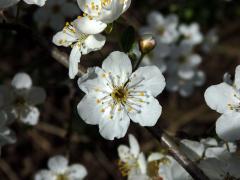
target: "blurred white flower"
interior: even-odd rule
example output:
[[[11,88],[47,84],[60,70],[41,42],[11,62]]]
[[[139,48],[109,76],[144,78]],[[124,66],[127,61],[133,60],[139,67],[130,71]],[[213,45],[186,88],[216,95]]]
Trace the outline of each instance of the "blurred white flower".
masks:
[[[66,0],[48,0],[44,8],[41,8],[36,11],[34,15],[34,19],[38,26],[41,28],[41,27],[49,25],[53,30],[60,30],[64,25],[65,19],[68,17],[75,17],[79,15],[80,13],[80,11],[75,2]]]
[[[8,116],[4,111],[0,111],[0,152],[2,147],[3,146],[7,144],[11,144],[16,142],[16,138],[15,135],[8,127],[13,121],[13,119],[9,117]]]
[[[197,23],[193,23],[189,25],[183,24],[182,24],[179,26],[179,30],[180,34],[183,38],[182,42],[180,42],[186,44],[191,45],[196,45],[202,42],[203,38],[203,36],[201,32],[200,33],[200,28],[198,24]]]
[[[11,84],[12,85],[11,87],[5,86],[0,86],[0,105],[1,109],[5,111],[8,114],[14,116],[14,118],[18,119],[27,124],[32,125],[36,125],[38,122],[40,113],[38,109],[35,105],[43,103],[46,97],[45,90],[39,87],[33,87],[31,78],[28,74],[24,73],[17,73],[14,77]]]
[[[80,8],[85,14],[86,15],[90,17],[108,24],[111,23],[120,17],[129,7],[131,3],[131,0],[77,0],[78,4]]]
[[[131,134],[129,136],[129,143],[130,147],[129,147],[125,145],[120,145],[118,148],[118,154],[120,158],[119,164],[119,168],[123,176],[128,176],[128,179],[130,180],[134,180],[141,179],[141,180],[145,179],[147,180],[148,179],[146,174],[147,168],[147,163],[144,155],[140,150],[139,144],[135,137]]]
[[[116,51],[111,53],[104,61],[102,65],[102,69],[97,67],[95,69],[95,75],[94,72],[86,78],[79,78],[79,88],[87,94],[78,105],[78,113],[86,123],[94,125],[99,125],[100,134],[105,138],[111,140],[122,137],[126,134],[131,118],[133,122],[138,123],[142,126],[154,126],[161,114],[162,108],[155,97],[162,92],[165,86],[165,80],[160,70],[155,66],[151,66],[141,67],[134,72],[132,72],[132,65],[128,56],[124,53]]]
[[[179,92],[181,96],[186,97],[190,96],[193,92],[195,86],[200,86],[204,84],[205,80],[205,76],[204,72],[198,69],[198,67],[201,63],[202,62],[202,58],[197,54],[193,54],[192,51],[192,46],[190,46],[186,44],[182,44],[178,46],[173,46],[170,55],[168,60],[166,64],[167,66],[167,72],[166,70],[167,77],[167,81],[166,79],[167,84],[166,86],[167,90],[171,91],[172,92]]]
[[[153,11],[148,15],[147,20],[149,26],[142,27],[140,30],[140,33],[143,34],[153,34],[155,38],[158,43],[162,43],[167,44],[175,42],[179,36],[179,32],[177,30],[178,21],[178,17],[175,15],[170,15],[165,18],[162,14],[156,11]]]
[[[240,159],[238,155],[233,154],[229,154],[226,158],[226,156],[222,159],[210,158],[200,161],[199,166],[208,177],[212,180],[235,180],[240,179],[240,173],[239,169],[240,163]]]
[[[4,9],[14,5],[18,3],[19,2],[21,1],[19,0],[1,0],[0,3],[0,9]],[[45,4],[46,0],[23,0],[25,3],[30,4],[35,4],[39,6],[43,6]]]
[[[104,45],[106,40],[105,36],[97,33],[99,33],[103,31],[106,27],[106,25],[100,22],[93,19],[89,19],[88,17],[79,17],[71,23],[66,23],[66,25],[63,30],[54,35],[53,39],[53,43],[54,43],[59,46],[63,46],[66,47],[71,46],[72,50],[69,59],[69,77],[72,79],[77,75],[78,71],[78,65],[80,61],[81,56],[90,53],[90,52],[100,50]],[[86,34],[84,33],[89,30],[92,34]]]
[[[216,85],[211,86],[206,90],[204,95],[206,103],[211,109],[215,110],[219,113],[222,114],[216,123],[216,132],[221,139],[228,141],[232,141],[239,140],[240,138],[240,122],[239,124],[240,116],[240,111],[239,113],[240,107],[240,66],[237,66],[236,68],[234,84],[232,85],[228,84],[224,82]]]
[[[190,176],[184,168],[174,159],[171,156],[160,153],[152,153],[148,158],[148,168],[149,172],[148,173],[151,178],[152,179],[171,180],[192,180],[191,176]],[[156,168],[158,169],[157,174],[154,172]]]
[[[41,170],[35,175],[34,180],[81,180],[85,178],[87,174],[87,170],[86,169],[83,165],[79,164],[68,165],[68,160],[64,157],[59,155],[57,156],[51,157],[48,162],[48,166],[49,170]]]
[[[208,138],[204,139],[201,139],[199,143],[199,141],[194,141],[186,139],[181,140],[180,149],[193,161],[198,161],[203,159],[212,158],[221,159],[226,156],[227,156],[231,153],[232,153],[236,152],[237,148],[236,144],[232,143],[229,143],[219,142],[214,138]]]

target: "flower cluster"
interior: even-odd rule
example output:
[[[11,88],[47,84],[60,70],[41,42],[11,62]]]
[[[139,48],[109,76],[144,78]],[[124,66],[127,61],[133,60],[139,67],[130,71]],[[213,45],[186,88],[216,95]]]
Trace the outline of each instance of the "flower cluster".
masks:
[[[183,24],[179,24],[177,15],[170,15],[166,17],[159,13],[155,11],[149,14],[147,18],[148,26],[140,28],[140,35],[148,34],[152,34],[157,42],[157,46],[149,55],[144,58],[143,63],[145,65],[156,65],[160,68],[162,72],[166,74],[166,89],[172,92],[178,91],[182,97],[186,97],[192,94],[195,86],[201,86],[205,81],[205,75],[203,71],[199,70],[199,65],[201,64],[202,60],[201,56],[193,52],[195,47],[195,46],[200,44],[203,40],[203,36],[197,23],[193,23],[189,25]]]
[[[238,168],[240,164],[240,159],[239,155],[237,155],[236,151],[237,147],[236,144],[232,143],[217,142],[217,140],[213,138],[206,138],[208,139],[203,139],[199,142],[197,141],[193,141],[185,139],[181,141],[183,143],[179,146],[191,160],[195,161],[198,165],[203,171],[210,179],[218,180],[227,179],[238,179],[240,178],[240,174]]]
[[[128,176],[128,180],[139,180],[137,179],[146,180],[152,180],[156,179],[167,180],[183,180],[190,178],[189,174],[170,156],[165,153],[161,153],[157,152],[151,153],[147,159],[146,158],[143,152],[140,152],[140,148],[138,142],[134,136],[130,134],[129,137],[129,143],[130,147],[129,147],[125,145],[120,145],[118,148],[118,154],[120,159],[119,162],[119,168],[123,176]]]
[[[87,170],[86,169],[83,165],[79,164],[68,165],[68,161],[64,156],[58,155],[57,156],[51,157],[48,161],[48,166],[49,170],[40,170],[35,176],[34,180],[81,180],[85,178],[87,174]]]
[[[8,116],[10,118],[17,119],[29,125],[36,125],[38,122],[40,113],[38,109],[35,105],[43,103],[46,97],[46,94],[43,88],[37,87],[32,86],[32,80],[30,76],[28,74],[24,73],[17,73],[12,80],[11,85],[12,86],[0,86],[0,106],[1,110],[5,112]]]
[[[240,66],[237,66],[236,69],[235,74],[235,78],[234,82],[228,82],[230,81],[220,83],[220,84],[210,86],[205,92],[204,96],[207,104],[211,109],[215,110],[219,113],[222,114],[219,118],[216,123],[216,132],[220,138],[221,138],[227,141],[232,141],[239,140],[240,138],[240,134],[239,130],[240,126],[239,122],[240,114],[239,109],[240,111],[240,104],[239,106],[240,100]]]
[[[83,16],[79,16],[77,19],[70,23],[66,23],[66,24],[62,31],[56,34],[53,38],[53,42],[57,45],[67,47],[71,45],[72,49],[69,60],[69,77],[72,79],[77,75],[78,71],[78,65],[80,61],[81,56],[90,53],[90,52],[100,50],[104,46],[106,39],[103,35],[99,34],[107,28],[107,24],[111,23],[120,17],[122,13],[123,13],[130,7],[131,0],[98,0],[94,1],[88,0],[78,0],[78,4],[80,8],[83,12]]]
[[[130,119],[134,122],[138,123],[142,126],[154,126],[161,115],[162,108],[155,97],[161,93],[165,86],[165,80],[160,70],[155,66],[150,66],[142,67],[133,72],[132,71],[132,65],[128,56],[124,53],[117,51],[110,54],[104,61],[101,68],[97,67],[90,69],[88,73],[79,79],[78,83],[81,90],[87,94],[78,105],[78,112],[81,117],[86,123],[94,125],[99,125],[100,134],[107,139],[113,140],[115,138],[122,138],[126,133],[130,123]]]

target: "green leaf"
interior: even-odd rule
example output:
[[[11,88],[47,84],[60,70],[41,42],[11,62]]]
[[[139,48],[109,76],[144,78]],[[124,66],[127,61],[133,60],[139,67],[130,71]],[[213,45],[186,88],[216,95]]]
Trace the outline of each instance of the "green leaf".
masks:
[[[122,33],[120,43],[121,41],[121,46],[124,52],[127,52],[125,53],[129,52],[133,45],[135,41],[135,30],[132,26],[128,26],[130,27],[127,27],[125,31]]]

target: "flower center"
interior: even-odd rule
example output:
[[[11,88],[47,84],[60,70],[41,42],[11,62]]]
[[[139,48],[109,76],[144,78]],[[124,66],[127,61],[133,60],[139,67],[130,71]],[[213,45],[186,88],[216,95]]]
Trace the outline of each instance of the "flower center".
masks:
[[[138,163],[135,161],[131,163],[121,161],[120,159],[118,162],[118,166],[120,171],[122,175],[123,176],[125,177],[129,175],[129,172],[133,169],[138,167]]]
[[[26,101],[24,97],[19,96],[15,98],[17,99],[14,100],[14,104],[17,106],[22,106],[26,104]]]
[[[125,104],[127,100],[128,96],[129,95],[128,90],[121,86],[122,87],[119,87],[115,88],[111,94],[111,96],[114,100],[117,104],[118,103]]]
[[[240,112],[240,103],[236,103],[238,104],[228,104],[229,109],[233,111]],[[240,100],[240,98],[238,94],[236,94],[238,93],[234,94],[234,97],[238,99],[239,102]]]
[[[69,180],[69,179],[65,174],[61,174],[57,176],[56,180]]]

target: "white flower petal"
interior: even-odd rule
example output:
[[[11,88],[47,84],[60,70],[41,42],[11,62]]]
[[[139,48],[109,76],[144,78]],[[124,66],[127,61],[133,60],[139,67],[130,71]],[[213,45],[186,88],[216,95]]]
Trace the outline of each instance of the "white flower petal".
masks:
[[[46,1],[47,0],[23,0],[28,4],[35,4],[39,6],[44,6]]]
[[[0,9],[4,9],[14,5],[18,3],[20,0],[1,0],[0,3]]]
[[[217,120],[216,125],[216,132],[220,138],[226,141],[232,141],[239,140],[240,138],[240,114],[236,112],[235,112],[228,114],[224,114]]]
[[[103,114],[101,113],[101,109],[97,103],[97,99],[99,98],[92,94],[85,95],[78,105],[77,108],[79,116],[88,124],[95,125],[99,124],[100,119],[102,119]]]
[[[35,107],[33,106],[29,106],[26,108],[22,110],[24,111],[21,111],[20,118],[21,121],[27,124],[32,125],[36,125],[38,122],[40,114],[39,110]]]
[[[164,156],[164,155],[160,153],[151,153],[148,158],[148,162],[157,161],[165,157]]]
[[[76,29],[82,33],[87,34],[97,34],[102,32],[107,26],[108,25],[100,21],[93,19],[88,18],[90,17],[80,17],[82,18],[77,18],[77,19],[73,21],[73,25],[77,28]]]
[[[237,89],[240,90],[240,66],[239,64],[236,68],[235,73],[235,78],[234,83]]]
[[[124,0],[124,5],[122,13],[124,13],[127,9],[128,11],[128,7],[129,8],[131,4],[131,0]]]
[[[226,167],[224,163],[221,163],[223,162],[214,158],[210,158],[202,161],[200,161],[199,166],[203,171],[209,178],[209,179],[214,180],[222,180],[223,176],[227,175],[225,173],[225,171]]]
[[[101,135],[106,139],[110,140],[114,140],[114,138],[119,138],[117,139],[124,137],[127,131],[128,127],[130,123],[130,120],[125,111],[126,110],[122,110],[119,112],[117,107],[116,106],[115,111],[112,115],[112,117],[110,120],[110,114],[108,113],[106,113],[104,118],[100,120],[99,125],[99,130]]]
[[[32,80],[30,76],[28,74],[24,73],[17,73],[13,78],[11,84],[14,88],[19,89],[29,89],[32,85]]]
[[[64,157],[60,155],[56,155],[58,156],[51,157],[48,162],[48,165],[49,169],[55,173],[60,174],[64,174],[66,172],[68,164],[68,160]]]
[[[104,45],[106,41],[106,37],[100,34],[95,34],[97,35],[93,35],[87,36],[89,37],[85,40],[84,44],[86,45],[82,47],[82,54],[84,55],[90,53],[90,52],[100,50]]]
[[[144,100],[148,102],[146,103],[142,103],[138,104],[141,106],[140,112],[137,112],[133,110],[129,111],[128,114],[131,119],[133,122],[138,123],[142,126],[154,126],[157,122],[161,114],[162,110],[162,108],[157,99],[156,100],[153,96],[149,95],[149,97]]]
[[[205,150],[205,148],[203,144],[196,141],[192,141],[187,139],[182,139],[184,140],[181,140],[180,148],[188,157],[189,158],[193,161],[199,160],[202,157]]]
[[[95,6],[101,7],[101,1],[99,0],[77,0],[79,6],[82,11],[87,14],[91,16],[98,16],[98,12],[99,12],[96,8],[92,9],[94,8],[90,8],[92,7],[91,5],[93,2]]]
[[[99,17],[97,18],[103,22],[108,24],[111,23],[116,20],[120,17],[124,10],[125,4],[123,0],[113,0],[109,3],[108,7],[104,7],[101,12]]]
[[[130,148],[124,145],[120,145],[118,148],[118,153],[120,160],[126,163],[127,162],[132,158],[130,151]]]
[[[221,84],[210,86],[205,92],[204,96],[207,104],[211,109],[215,110],[220,113],[223,113],[229,110],[228,104],[230,104],[233,102],[234,90],[231,86],[225,83],[219,83]]]
[[[131,134],[129,134],[129,140],[130,150],[132,154],[133,154],[135,158],[139,155],[140,151],[139,143],[138,142],[136,138]]]
[[[79,45],[77,44],[75,44],[72,49],[71,54],[70,52],[69,63],[69,75],[70,79],[74,79],[75,77],[78,73],[78,65],[80,62],[81,55],[81,51]]]
[[[110,73],[115,77],[119,76],[120,78],[120,83],[125,83],[128,79],[130,75],[132,72],[132,66],[131,62],[129,58],[125,53],[117,51],[113,52],[103,61],[102,68],[105,72]]]
[[[56,178],[50,171],[46,170],[42,170],[36,174],[34,178],[34,180],[55,180]]]
[[[83,165],[79,164],[74,164],[70,166],[69,167],[66,172],[67,175],[68,173],[68,177],[71,179],[76,180],[74,179],[78,180],[78,179],[80,180],[85,178],[87,174],[87,170],[86,169]]]
[[[199,142],[207,146],[218,146],[218,143],[216,139],[214,138],[209,137],[209,138],[199,140],[201,141]]]
[[[101,69],[97,67],[93,68],[89,68],[87,73],[81,77],[79,78],[78,83],[80,89],[87,94],[91,93],[89,92],[97,93],[99,89],[100,91],[103,90],[108,92],[111,93],[112,89],[111,89],[105,84],[103,79],[98,77],[100,73],[101,74],[102,74],[106,73]]]
[[[146,159],[143,153],[140,153],[139,158],[138,156],[138,161],[137,161],[139,166],[139,170],[140,169],[142,174],[146,174],[147,172],[147,164]]]
[[[150,91],[153,96],[155,97],[161,93],[165,87],[166,83],[165,84],[165,79],[160,70],[155,66],[147,66],[145,67],[141,67],[134,72],[131,76],[131,80],[128,84],[128,86],[133,86],[137,91]],[[138,83],[140,79],[142,79],[141,83],[140,83],[136,86],[138,87],[134,87],[134,84],[136,84],[137,81]]]
[[[71,45],[73,42],[77,41],[77,37],[76,34],[75,34],[71,32],[69,32],[66,28],[66,30],[58,32],[58,33],[53,36],[53,40],[52,40],[55,45],[59,46],[63,46],[67,47]],[[67,32],[64,32],[65,31]]]

